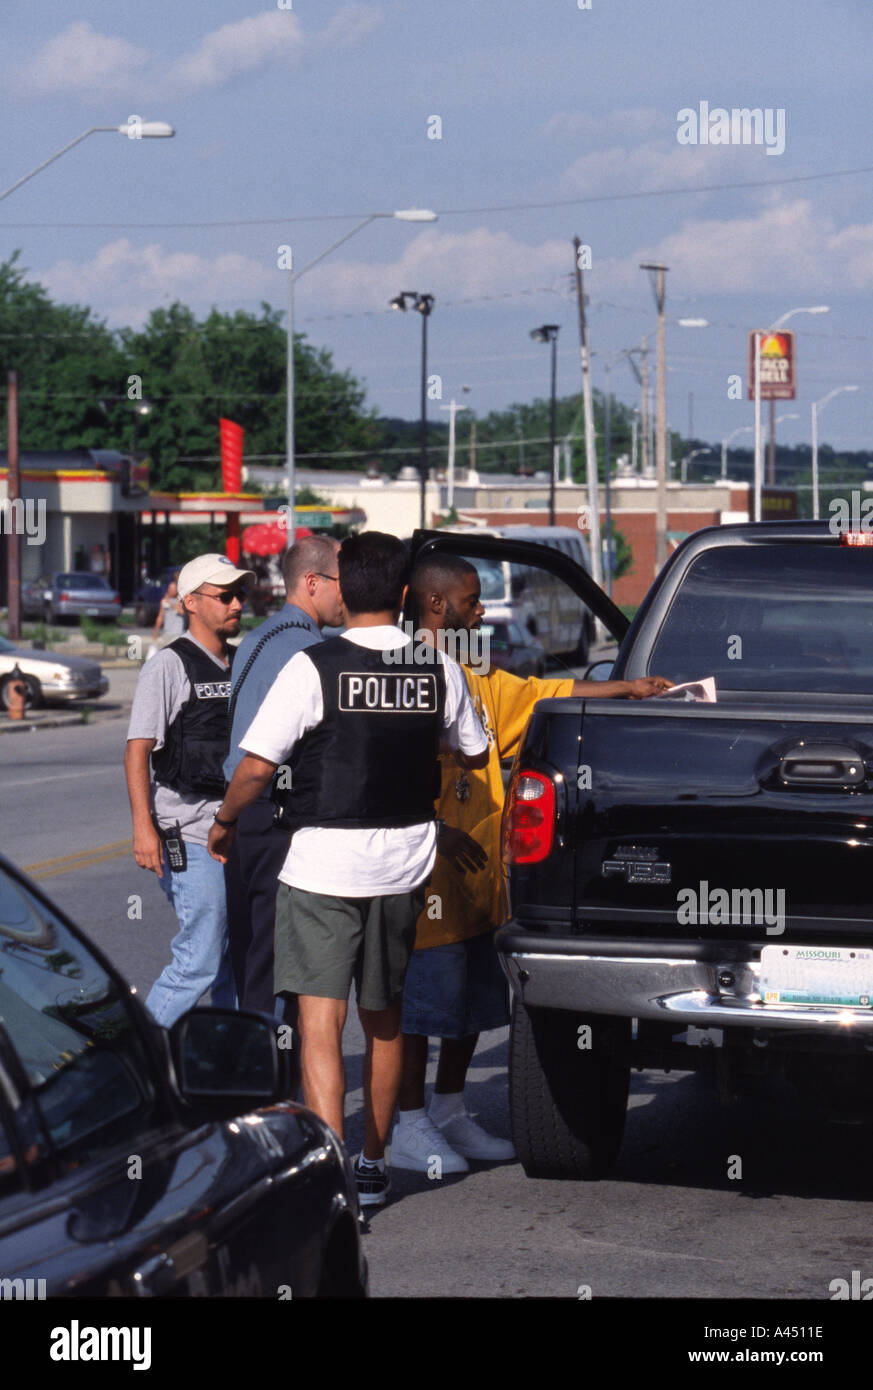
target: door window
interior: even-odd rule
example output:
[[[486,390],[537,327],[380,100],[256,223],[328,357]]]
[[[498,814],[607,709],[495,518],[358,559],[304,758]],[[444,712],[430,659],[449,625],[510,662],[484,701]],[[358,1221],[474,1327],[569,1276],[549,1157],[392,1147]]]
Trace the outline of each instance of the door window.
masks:
[[[149,1063],[121,981],[103,967],[79,938],[44,904],[0,868],[0,1022],[17,1056],[53,1153],[73,1164],[138,1132],[148,1120],[153,1105]]]

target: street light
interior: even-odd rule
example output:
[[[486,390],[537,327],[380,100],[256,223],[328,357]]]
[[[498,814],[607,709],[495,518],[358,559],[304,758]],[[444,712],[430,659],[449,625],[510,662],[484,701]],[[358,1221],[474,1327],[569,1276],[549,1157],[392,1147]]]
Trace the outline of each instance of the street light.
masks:
[[[761,521],[761,496],[763,481],[763,456],[761,426],[760,361],[761,341],[764,335],[777,331],[791,317],[799,313],[821,314],[829,312],[829,306],[817,306],[796,308],[783,314],[766,330],[756,330],[754,336],[754,432],[755,436],[754,457],[754,521]]]
[[[711,448],[707,446],[696,449],[684,456],[681,462],[681,483],[687,482],[687,466],[695,457],[713,453]]]
[[[731,440],[741,434],[747,432],[753,432],[753,426],[746,426],[744,427],[738,427],[722,440],[721,449],[721,466],[720,481],[723,482],[727,481],[727,452],[728,446]]]
[[[557,340],[560,329],[558,325],[547,324],[530,331],[530,337],[538,343],[551,343],[551,383],[550,406],[550,447],[549,526],[555,526],[556,464],[555,456],[556,438],[556,366]]]
[[[440,409],[450,411],[447,471],[447,510],[450,514],[454,504],[455,456],[455,423],[457,411],[467,410],[469,407],[463,403],[458,403],[453,397],[448,405],[442,405]],[[464,393],[470,393],[470,387],[465,385],[461,388]]]
[[[426,432],[427,343],[427,321],[432,311],[435,300],[433,294],[404,291],[390,300],[390,307],[405,313],[410,306],[421,315],[422,324],[421,378],[420,429],[420,458],[419,463],[420,485],[420,528],[425,529],[427,523],[426,514],[426,488],[428,473]]]
[[[818,411],[823,408],[833,398],[841,393],[854,392],[858,390],[857,385],[845,385],[834,389],[819,401],[812,404],[811,411],[812,441],[812,479],[813,519],[819,519],[819,487],[818,464]]]
[[[650,272],[657,312],[657,385],[656,420],[656,535],[655,568],[656,575],[660,571],[667,558],[667,434],[666,401],[665,318],[665,277],[668,267],[661,263],[641,263],[640,268]]]
[[[133,140],[144,138],[172,138],[175,134],[174,127],[164,122],[143,122],[133,117],[130,122],[120,126],[94,126],[85,131],[0,193],[0,201],[84,140],[95,133],[115,133],[124,135]]]
[[[124,126],[97,126],[89,128],[5,189],[0,192],[1,201],[92,134],[106,132],[122,134],[131,138],[169,138],[175,135],[174,127],[162,122],[142,122],[138,117],[132,118]],[[17,374],[13,369],[8,372],[8,387],[7,502],[10,507],[20,498],[20,474],[18,444],[18,385]],[[20,639],[20,557],[19,536],[13,526],[7,538],[7,635],[13,640]]]
[[[437,221],[437,214],[433,211],[412,208],[391,212],[377,212],[366,217],[297,272],[290,268],[288,272],[286,327],[286,488],[288,493],[287,528],[287,546],[294,544],[295,530],[295,489],[294,380],[293,327],[294,303],[294,286],[299,279],[347,241],[374,221],[381,219],[394,219],[399,221],[428,223]]]

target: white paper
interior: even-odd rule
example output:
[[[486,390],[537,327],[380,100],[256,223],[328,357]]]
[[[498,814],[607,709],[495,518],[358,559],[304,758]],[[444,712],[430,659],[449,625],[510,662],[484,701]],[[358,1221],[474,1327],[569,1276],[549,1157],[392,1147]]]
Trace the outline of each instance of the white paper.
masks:
[[[654,698],[669,699],[678,699],[693,702],[717,703],[716,682],[714,677],[708,677],[697,681],[672,686]]]

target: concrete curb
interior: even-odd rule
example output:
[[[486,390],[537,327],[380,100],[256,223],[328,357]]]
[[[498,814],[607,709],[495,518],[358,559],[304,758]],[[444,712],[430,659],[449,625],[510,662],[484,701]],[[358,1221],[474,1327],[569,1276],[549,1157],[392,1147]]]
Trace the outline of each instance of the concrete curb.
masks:
[[[18,721],[11,721],[5,713],[0,716],[0,735],[87,724],[100,723],[129,718],[130,708],[118,707],[113,709],[60,712],[43,717],[37,716]]]

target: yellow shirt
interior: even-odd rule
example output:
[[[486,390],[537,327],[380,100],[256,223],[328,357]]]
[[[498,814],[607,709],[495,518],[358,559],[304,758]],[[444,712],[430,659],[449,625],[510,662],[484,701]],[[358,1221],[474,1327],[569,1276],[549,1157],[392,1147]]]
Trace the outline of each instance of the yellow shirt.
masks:
[[[500,826],[504,797],[500,760],[513,757],[536,701],[572,693],[573,680],[521,679],[496,667],[484,676],[463,667],[471,698],[489,742],[489,760],[485,769],[464,771],[452,755],[441,757],[441,790],[437,813],[450,826],[463,829],[482,846],[489,859],[484,869],[459,873],[448,859],[438,853],[427,890],[426,905],[417,922],[416,949],[462,941],[499,926],[504,916],[501,874]]]

